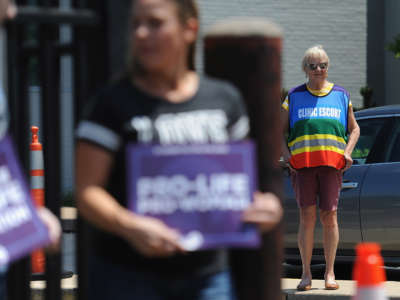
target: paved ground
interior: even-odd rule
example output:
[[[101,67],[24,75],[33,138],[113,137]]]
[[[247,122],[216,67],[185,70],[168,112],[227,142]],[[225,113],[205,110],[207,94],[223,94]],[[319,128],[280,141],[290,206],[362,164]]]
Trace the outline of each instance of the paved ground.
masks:
[[[339,280],[340,289],[335,291],[328,291],[324,289],[324,280],[313,280],[313,288],[309,291],[303,292],[299,292],[295,289],[300,279],[286,278],[282,278],[282,300],[338,300],[350,300],[355,291],[355,282],[350,280]],[[76,274],[75,259],[75,233],[63,233],[63,270],[72,271]],[[77,277],[75,274],[72,278],[62,279],[63,295],[63,300],[74,300],[75,298],[77,285]],[[385,291],[390,300],[400,300],[400,282],[394,281],[387,281],[385,284]],[[32,300],[39,300],[44,299],[43,294],[45,286],[45,282],[41,281],[35,281],[31,283],[32,293]],[[61,214],[63,219],[72,219],[76,218],[76,213],[75,209],[67,208],[63,208]]]
[[[312,289],[309,291],[299,292],[295,289],[300,279],[290,279],[286,278],[282,280],[282,290],[285,300],[316,300],[320,299],[335,300],[345,300],[349,299],[355,294],[356,290],[356,285],[354,281],[348,280],[338,280],[340,287],[338,290],[333,291],[329,291],[324,289],[324,280],[313,280]],[[390,300],[400,300],[400,282],[388,281],[383,285],[387,295]]]
[[[74,275],[73,277],[61,280],[62,292],[62,300],[73,300],[77,299],[76,295],[77,285],[78,287],[77,275]],[[40,300],[45,299],[45,295],[44,297],[45,292],[46,282],[44,281],[32,281],[31,284],[31,296],[32,300]]]
[[[328,291],[324,289],[324,280],[313,280],[313,287],[310,291],[302,292],[296,291],[296,286],[298,283],[298,279],[292,279],[284,278],[282,281],[282,300],[324,300],[322,299],[331,300],[350,300],[355,292],[355,282],[353,281],[339,280],[340,289],[335,291]],[[75,274],[72,278],[64,279],[62,281],[63,295],[63,300],[74,300],[76,295],[77,281],[77,277]],[[400,282],[387,281],[384,287],[387,295],[390,300],[400,300]],[[39,300],[44,299],[44,295],[45,281],[35,281],[31,283],[32,293],[32,300]]]

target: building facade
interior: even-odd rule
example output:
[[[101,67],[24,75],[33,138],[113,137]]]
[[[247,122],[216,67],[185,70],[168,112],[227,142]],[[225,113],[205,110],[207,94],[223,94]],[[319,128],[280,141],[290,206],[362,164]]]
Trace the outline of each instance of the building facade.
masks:
[[[200,39],[198,44],[197,67],[202,72],[202,38],[208,27],[215,23],[235,16],[265,18],[276,23],[283,28],[282,79],[282,88],[287,90],[307,81],[301,69],[301,62],[304,52],[308,47],[318,44],[323,45],[330,57],[329,80],[347,89],[350,93],[354,107],[359,108],[363,107],[363,99],[360,93],[361,87],[370,86],[373,91],[373,101],[378,105],[400,103],[397,96],[400,92],[398,81],[400,74],[400,63],[385,47],[400,30],[400,20],[396,15],[400,8],[400,1],[395,0],[376,1],[372,0],[221,0],[198,0],[200,9],[201,25]],[[110,71],[110,77],[122,69],[125,57],[127,34],[126,28],[131,0],[103,1],[106,31],[108,42],[107,57],[104,61]],[[62,132],[65,163],[72,160],[73,113],[72,100],[73,95],[72,76],[72,63],[66,57],[61,63],[65,73],[62,77],[62,96],[64,130],[69,132]],[[0,80],[7,90],[7,72],[5,72],[7,57],[3,51],[5,42],[4,35],[0,31]],[[63,169],[64,190],[70,190],[73,185],[72,166],[66,163]],[[33,88],[30,94],[30,101],[36,101],[39,97],[37,89]],[[72,4],[71,0],[62,0],[60,6],[68,8]],[[69,39],[68,27],[60,37]]]
[[[395,59],[394,54],[386,50],[388,43],[392,42],[394,37],[400,33],[400,21],[398,14],[400,11],[400,1],[396,0],[390,0],[378,1],[368,0],[368,26],[367,71],[367,79],[368,85],[373,89],[373,100],[377,105],[392,104],[400,104],[400,99],[399,95],[400,91],[399,77],[400,79],[400,59]]]
[[[368,0],[343,0],[337,1],[323,0],[198,0],[201,20],[201,34],[198,46],[197,65],[199,70],[202,70],[202,47],[201,38],[210,26],[215,23],[231,17],[249,17],[266,18],[280,25],[284,31],[282,66],[282,73],[283,77],[282,88],[287,90],[294,86],[304,83],[306,79],[301,69],[301,60],[306,49],[313,45],[320,44],[324,46],[330,57],[331,65],[329,72],[329,80],[346,88],[350,93],[355,107],[361,107],[363,103],[360,93],[360,88],[367,85],[367,4]],[[120,29],[125,26],[130,0],[118,1],[118,12],[113,11],[110,17],[110,26],[113,28],[110,33],[111,39],[115,39],[110,46],[112,69],[118,70],[123,62],[123,57],[114,55],[123,49],[121,37],[127,34]],[[109,4],[110,12],[115,8],[115,4]]]
[[[354,107],[362,107],[362,97],[359,92],[360,88],[366,85],[367,75],[367,0],[346,0],[342,1],[320,0],[248,0],[244,1],[238,0],[199,0],[201,12],[202,32],[206,31],[208,26],[227,17],[238,16],[250,16],[266,18],[280,25],[284,31],[283,44],[282,71],[283,78],[282,87],[287,90],[294,86],[304,83],[306,79],[301,68],[301,63],[305,50],[311,46],[318,44],[323,45],[329,55],[331,63],[329,71],[329,80],[344,87],[350,92]]]

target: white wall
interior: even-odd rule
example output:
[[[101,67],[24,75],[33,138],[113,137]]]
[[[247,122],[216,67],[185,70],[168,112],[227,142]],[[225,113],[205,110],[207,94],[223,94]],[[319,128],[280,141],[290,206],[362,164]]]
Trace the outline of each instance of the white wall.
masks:
[[[265,17],[278,24],[284,29],[283,74],[283,80],[282,87],[288,89],[304,82],[305,78],[301,70],[301,60],[306,49],[316,44],[322,44],[330,56],[331,64],[329,72],[329,80],[344,87],[350,92],[354,107],[362,106],[362,98],[359,92],[360,88],[366,85],[367,17],[367,0],[243,0],[198,0],[201,14],[201,24],[203,32],[210,25],[225,18],[235,16],[246,16]]]

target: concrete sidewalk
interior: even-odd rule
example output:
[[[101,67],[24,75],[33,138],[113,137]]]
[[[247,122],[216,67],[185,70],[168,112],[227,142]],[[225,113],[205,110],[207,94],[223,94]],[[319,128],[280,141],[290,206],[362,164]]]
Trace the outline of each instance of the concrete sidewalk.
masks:
[[[295,289],[300,279],[296,279],[282,278],[282,300],[351,300],[351,299],[355,292],[355,282],[348,280],[339,280],[340,289],[333,291],[324,290],[324,280],[313,280],[313,288],[309,291],[299,292]],[[77,275],[74,275],[73,277],[61,280],[63,300],[72,300],[76,299],[77,287]],[[400,282],[389,281],[385,283],[386,294],[390,300],[400,300]],[[39,300],[44,299],[44,290],[46,285],[44,281],[35,281],[31,283],[32,295],[32,300]]]
[[[283,278],[282,281],[282,286],[283,300],[317,300],[321,299],[338,300],[350,300],[356,291],[356,282],[349,280],[339,280],[337,281],[340,286],[339,290],[324,290],[324,280],[312,280],[312,288],[310,291],[306,291],[300,292],[296,290],[296,287],[299,282],[299,279],[293,279]],[[391,300],[400,300],[400,282],[388,281],[384,283],[387,297]]]
[[[282,291],[282,300],[321,300],[325,299],[330,300],[351,300],[356,290],[355,282],[350,280],[338,280],[340,287],[338,290],[330,291],[324,289],[324,280],[313,280],[312,289],[309,291],[299,292],[295,289],[300,280],[296,278],[283,278],[281,283]],[[71,300],[76,299],[77,285],[77,275],[75,275],[71,278],[62,279],[63,300]],[[63,207],[61,210],[61,217],[63,221],[63,226],[67,231],[76,229],[75,226],[75,222],[77,214],[76,209],[71,207]],[[400,300],[400,282],[394,281],[387,281],[385,284],[386,294],[390,300]],[[32,300],[37,300],[44,299],[44,295],[45,281],[35,281],[31,283],[32,293]]]

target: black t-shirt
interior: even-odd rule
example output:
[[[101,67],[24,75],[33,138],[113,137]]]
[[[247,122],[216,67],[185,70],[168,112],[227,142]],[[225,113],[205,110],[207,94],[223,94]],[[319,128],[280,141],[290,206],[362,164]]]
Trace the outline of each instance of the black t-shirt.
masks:
[[[125,165],[125,150],[127,143],[170,144],[221,143],[242,139],[246,137],[249,129],[248,120],[241,97],[237,90],[228,83],[207,77],[201,77],[198,89],[194,96],[181,103],[172,103],[148,94],[134,86],[129,79],[125,78],[112,84],[100,93],[89,106],[84,118],[79,124],[77,131],[77,138],[94,144],[113,154],[114,158],[114,163],[106,190],[124,206],[126,206]],[[168,258],[147,258],[139,254],[122,239],[118,237],[99,230],[95,230],[93,249],[95,253],[116,263],[120,263],[128,267],[132,266],[138,269],[171,275],[183,275],[187,273],[209,273],[221,270],[226,264],[223,250],[200,251],[183,255],[178,255]]]

